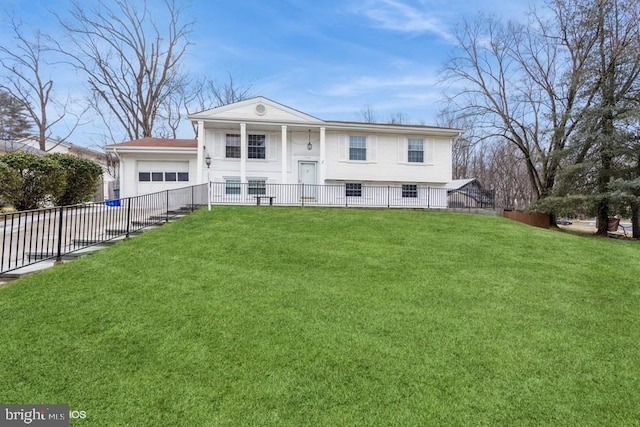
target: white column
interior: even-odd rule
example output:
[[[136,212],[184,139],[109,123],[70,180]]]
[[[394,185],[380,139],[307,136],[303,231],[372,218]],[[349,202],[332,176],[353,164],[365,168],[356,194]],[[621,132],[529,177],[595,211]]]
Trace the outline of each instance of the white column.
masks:
[[[246,127],[246,123],[240,123],[241,148],[240,171],[240,180],[242,184],[247,183],[246,170],[246,165],[248,154],[248,145]]]
[[[287,165],[288,161],[287,160],[288,156],[287,149],[287,125],[281,125],[281,152],[282,150],[281,159],[282,164],[281,167],[281,184],[287,184]]]
[[[197,159],[196,180],[195,184],[201,184],[205,182],[204,171],[205,144],[205,140],[204,121],[198,121],[197,128],[198,128],[197,135]],[[213,147],[209,147],[209,151],[212,152]]]
[[[325,185],[326,173],[326,146],[325,127],[320,127],[320,174],[319,179],[320,177],[319,184],[321,185]]]

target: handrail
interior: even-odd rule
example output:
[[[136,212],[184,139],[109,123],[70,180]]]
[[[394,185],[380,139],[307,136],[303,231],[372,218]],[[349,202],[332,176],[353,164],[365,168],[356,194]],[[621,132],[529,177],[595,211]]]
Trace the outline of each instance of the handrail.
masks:
[[[0,214],[0,274],[28,266],[44,260],[60,261],[66,256],[86,248],[124,237],[148,227],[166,222],[178,215],[193,212],[195,206],[206,204],[206,183],[143,195],[118,199],[110,199],[100,203],[92,203],[37,209]]]

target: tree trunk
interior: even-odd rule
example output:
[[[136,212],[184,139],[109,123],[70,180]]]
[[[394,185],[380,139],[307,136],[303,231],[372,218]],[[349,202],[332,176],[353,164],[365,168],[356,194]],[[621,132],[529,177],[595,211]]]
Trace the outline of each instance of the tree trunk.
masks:
[[[631,210],[632,238],[640,238],[640,202],[636,201],[631,205]]]
[[[608,201],[606,198],[602,198],[598,203],[597,222],[597,235],[607,236],[608,230],[608,218],[609,210]]]

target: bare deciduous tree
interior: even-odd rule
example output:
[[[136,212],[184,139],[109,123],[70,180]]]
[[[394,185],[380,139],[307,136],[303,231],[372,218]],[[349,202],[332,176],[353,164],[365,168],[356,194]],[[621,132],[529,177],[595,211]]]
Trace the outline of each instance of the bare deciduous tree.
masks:
[[[227,73],[227,80],[221,83],[205,77],[195,79],[183,86],[182,90],[168,98],[166,107],[163,110],[167,116],[165,120],[169,133],[175,137],[178,127],[183,120],[185,114],[187,115],[226,105],[244,100],[250,98],[252,87],[251,83],[244,84],[238,83],[231,73]],[[192,123],[194,133],[197,135],[197,125]]]
[[[154,10],[155,16],[145,2],[133,4],[125,0],[100,0],[95,7],[90,8],[79,2],[73,2],[69,20],[57,16],[68,35],[75,52],[57,47],[72,58],[72,63],[86,76],[90,89],[94,93],[92,105],[102,117],[113,117],[129,139],[154,136],[154,130],[160,117],[159,113],[170,97],[183,89],[187,81],[180,68],[181,61],[190,43],[188,39],[193,24],[183,20],[184,10],[175,0],[165,0],[163,10]]]
[[[77,127],[84,112],[72,113],[70,109],[71,98],[67,98],[63,103],[53,97],[54,82],[49,76],[47,70],[50,65],[45,59],[46,54],[52,52],[47,44],[48,38],[39,31],[35,31],[33,39],[29,39],[20,22],[9,16],[8,21],[9,31],[13,34],[14,46],[0,46],[0,65],[4,71],[0,84],[1,88],[20,101],[37,128],[37,137],[40,149],[46,151],[46,140],[51,136],[52,127],[70,116],[74,117],[66,135],[56,138],[59,144],[68,138]]]
[[[571,19],[573,12],[569,9],[558,9],[555,18],[548,22],[532,13],[529,24],[504,23],[494,17],[480,17],[476,22],[463,24],[457,35],[459,50],[448,62],[445,69],[446,78],[461,84],[465,89],[450,99],[454,106],[466,115],[475,117],[476,129],[486,137],[503,139],[514,146],[521,154],[535,199],[543,198],[551,193],[561,160],[561,153],[575,128],[578,118],[576,111],[579,102],[588,103],[589,99],[578,99],[584,84],[582,73],[594,43],[594,35]]]
[[[374,111],[373,106],[369,104],[366,104],[361,107],[360,114],[361,118],[364,123],[377,123],[377,117]]]

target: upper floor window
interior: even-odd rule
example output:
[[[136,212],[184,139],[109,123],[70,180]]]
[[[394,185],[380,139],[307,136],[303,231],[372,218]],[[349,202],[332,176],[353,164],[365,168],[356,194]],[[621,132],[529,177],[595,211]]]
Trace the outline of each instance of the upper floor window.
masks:
[[[239,134],[226,134],[226,158],[241,158],[241,140]]]
[[[248,137],[248,159],[266,159],[266,138],[264,134],[259,135],[257,134],[249,134]]]
[[[349,141],[349,160],[358,160],[367,161],[367,152],[366,137],[364,136],[357,136],[351,135]]]
[[[408,162],[423,163],[424,161],[424,143],[423,139],[418,139],[408,138],[408,154],[407,158]]]

